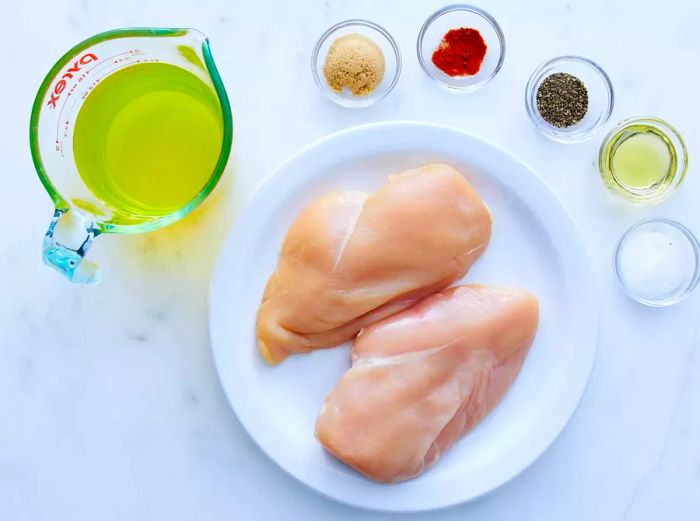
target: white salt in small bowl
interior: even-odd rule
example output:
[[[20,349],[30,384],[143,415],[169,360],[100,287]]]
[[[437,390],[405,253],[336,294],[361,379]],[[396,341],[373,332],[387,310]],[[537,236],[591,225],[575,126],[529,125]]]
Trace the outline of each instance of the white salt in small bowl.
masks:
[[[621,286],[630,297],[643,304],[655,307],[671,306],[685,299],[695,288],[700,280],[700,244],[692,232],[678,222],[663,218],[649,218],[638,222],[628,229],[617,244],[614,253],[614,269]]]

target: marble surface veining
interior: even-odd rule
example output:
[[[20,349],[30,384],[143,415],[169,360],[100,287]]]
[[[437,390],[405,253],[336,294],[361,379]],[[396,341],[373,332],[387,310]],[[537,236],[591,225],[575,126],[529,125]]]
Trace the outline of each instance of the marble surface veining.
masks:
[[[674,0],[668,2],[552,0],[480,2],[500,21],[507,38],[506,64],[494,82],[478,93],[458,97],[437,89],[417,66],[414,41],[422,21],[443,2],[302,0],[297,2],[78,0],[51,2],[4,0],[0,6],[5,51],[0,85],[4,106],[0,135],[3,197],[0,219],[0,521],[222,520],[392,520],[400,517],[358,511],[324,499],[281,472],[254,445],[230,411],[218,383],[207,339],[207,287],[215,256],[227,230],[257,182],[281,160],[304,144],[335,130],[363,122],[391,119],[423,119],[470,130],[510,149],[542,174],[573,215],[589,248],[600,287],[601,337],[597,360],[586,395],[565,431],[547,452],[519,477],[479,501],[431,514],[402,516],[407,520],[697,521],[700,509],[700,292],[671,309],[647,309],[630,301],[616,288],[609,262],[613,245],[625,228],[643,216],[672,216],[700,233],[700,181],[694,161],[700,139],[697,87],[700,76],[700,3]],[[151,26],[195,26],[207,34],[233,105],[235,128],[234,157],[220,186],[199,211],[170,228],[147,235],[100,238],[92,252],[104,270],[104,283],[95,287],[72,286],[40,264],[39,244],[53,210],[34,173],[27,144],[28,117],[35,90],[54,61],[76,42],[110,27]],[[547,141],[531,128],[522,103],[528,74],[543,60],[564,53],[582,54],[598,61],[612,77],[617,95],[613,121],[638,114],[659,115],[676,125],[686,137],[692,159],[688,179],[674,198],[658,207],[635,207],[610,197],[597,179],[595,160],[601,136],[580,145],[566,146]],[[353,111],[334,106],[317,91],[309,71],[309,54],[318,35],[332,23],[350,17],[368,18],[385,26],[396,37],[404,56],[404,71],[395,92],[375,107]]]

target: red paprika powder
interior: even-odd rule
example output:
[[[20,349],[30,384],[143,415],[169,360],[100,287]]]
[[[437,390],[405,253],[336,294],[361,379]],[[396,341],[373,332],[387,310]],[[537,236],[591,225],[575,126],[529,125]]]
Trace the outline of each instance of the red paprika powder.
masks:
[[[432,61],[434,65],[446,74],[453,77],[457,76],[474,75],[479,72],[487,50],[486,43],[478,30],[471,28],[462,27],[449,30],[444,36],[441,42],[432,55]]]

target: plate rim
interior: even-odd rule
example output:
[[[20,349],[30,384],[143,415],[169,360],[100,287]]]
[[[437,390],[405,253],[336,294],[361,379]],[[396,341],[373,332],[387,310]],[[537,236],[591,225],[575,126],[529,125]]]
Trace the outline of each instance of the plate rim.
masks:
[[[308,488],[325,497],[346,505],[363,510],[377,512],[409,513],[434,511],[469,502],[492,493],[526,470],[547,451],[561,435],[580,405],[589,383],[597,354],[600,326],[600,316],[596,309],[599,298],[598,281],[594,274],[585,242],[578,226],[566,206],[545,180],[527,163],[503,147],[491,141],[459,128],[435,123],[415,120],[389,120],[356,125],[333,132],[310,142],[288,156],[260,180],[247,199],[243,208],[221,246],[210,278],[208,301],[208,322],[209,342],[218,379],[228,404],[246,433],[262,453],[272,461],[287,474]],[[591,327],[586,370],[574,403],[567,415],[556,427],[553,435],[532,454],[522,466],[499,479],[493,486],[479,493],[462,498],[445,500],[404,507],[393,505],[369,505],[334,494],[320,486],[309,482],[266,449],[256,437],[236,406],[224,378],[215,339],[218,327],[215,322],[218,289],[223,285],[218,282],[226,275],[225,259],[236,244],[236,236],[242,234],[241,224],[251,220],[255,200],[267,191],[273,190],[271,183],[293,163],[314,150],[334,141],[343,139],[350,135],[383,130],[388,131],[413,128],[423,131],[431,130],[456,134],[464,138],[479,142],[484,146],[492,148],[512,161],[520,164],[530,174],[553,201],[565,218],[566,224],[574,233],[571,243],[578,246],[577,254],[582,269],[586,272],[584,278],[590,281],[586,310]]]

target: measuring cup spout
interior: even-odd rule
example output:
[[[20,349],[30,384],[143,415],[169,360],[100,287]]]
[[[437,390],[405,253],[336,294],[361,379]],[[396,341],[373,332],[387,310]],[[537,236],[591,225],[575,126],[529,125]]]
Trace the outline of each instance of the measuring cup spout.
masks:
[[[99,234],[99,230],[95,229],[93,220],[75,210],[56,209],[42,244],[44,262],[61,273],[71,282],[93,284],[100,281],[100,273],[95,263],[84,258],[94,239]]]

